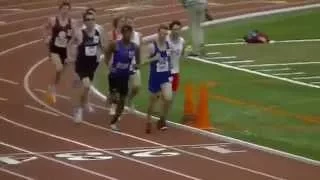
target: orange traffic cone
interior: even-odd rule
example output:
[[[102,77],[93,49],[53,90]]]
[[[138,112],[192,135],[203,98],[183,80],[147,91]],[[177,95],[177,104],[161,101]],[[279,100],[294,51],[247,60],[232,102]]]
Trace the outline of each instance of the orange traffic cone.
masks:
[[[193,89],[192,84],[187,84],[184,89],[184,114],[182,118],[182,121],[184,124],[191,125],[194,123],[195,117],[194,109],[193,96]]]
[[[197,111],[195,124],[194,127],[205,130],[211,130],[213,129],[210,123],[209,111],[208,102],[208,88],[206,84],[202,84],[200,88],[200,94],[198,107]]]

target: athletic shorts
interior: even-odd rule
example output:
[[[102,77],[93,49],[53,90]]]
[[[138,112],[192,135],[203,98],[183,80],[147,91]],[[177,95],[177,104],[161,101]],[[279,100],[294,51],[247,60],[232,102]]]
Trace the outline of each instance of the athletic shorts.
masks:
[[[122,96],[126,96],[128,94],[129,88],[129,74],[128,76],[124,75],[121,76],[109,73],[111,74],[108,75],[109,85],[109,92],[112,93],[118,93]]]
[[[56,47],[52,45],[51,45],[49,49],[50,54],[51,53],[54,53],[59,55],[60,59],[62,65],[65,65],[67,56],[67,49],[65,48]]]
[[[179,87],[180,79],[179,73],[175,73],[173,74],[172,75],[172,88],[173,92],[176,92],[177,91]]]
[[[93,81],[95,72],[99,64],[100,63],[96,62],[85,63],[77,60],[75,64],[75,71],[79,77],[80,79],[81,80],[87,77],[88,79],[89,77],[90,81]]]
[[[170,77],[169,75],[167,76],[150,76],[149,79],[149,86],[148,88],[151,93],[157,93],[161,91],[161,88],[162,84],[170,82]]]

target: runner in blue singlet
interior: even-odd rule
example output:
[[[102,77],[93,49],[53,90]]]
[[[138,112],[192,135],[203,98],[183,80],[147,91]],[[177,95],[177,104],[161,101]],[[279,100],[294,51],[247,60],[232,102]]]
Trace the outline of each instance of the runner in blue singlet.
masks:
[[[122,39],[111,43],[106,51],[105,56],[106,63],[108,66],[112,58],[112,63],[108,77],[109,81],[109,91],[110,95],[108,99],[110,104],[115,103],[117,106],[115,115],[113,115],[111,122],[111,128],[118,131],[119,130],[116,125],[116,123],[123,112],[125,101],[127,97],[129,88],[128,85],[129,81],[129,77],[131,74],[130,68],[133,61],[135,61],[140,65],[140,54],[138,49],[135,43],[131,42],[131,36],[133,31],[132,27],[128,25],[124,25],[121,29],[121,33],[123,37]],[[118,100],[117,96],[118,94],[120,98]]]
[[[165,121],[167,117],[172,97],[171,71],[172,66],[170,58],[170,49],[169,44],[166,39],[168,34],[168,27],[164,25],[160,25],[158,32],[158,38],[153,42],[149,46],[150,62],[149,85],[149,90],[151,93],[147,117],[146,133],[151,133],[151,115],[154,109],[155,104],[158,100],[158,97],[162,97],[163,103],[162,109],[162,113],[158,122],[158,129],[163,130],[167,129]]]

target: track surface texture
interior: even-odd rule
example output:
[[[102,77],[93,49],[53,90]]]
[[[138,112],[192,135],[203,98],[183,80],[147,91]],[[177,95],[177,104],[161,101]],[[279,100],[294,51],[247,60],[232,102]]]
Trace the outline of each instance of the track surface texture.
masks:
[[[72,122],[72,106],[70,101],[72,73],[66,73],[62,83],[58,88],[59,97],[57,103],[53,106],[48,106],[44,100],[44,94],[53,70],[52,65],[46,59],[47,51],[41,39],[41,32],[40,25],[56,12],[56,0],[12,0],[8,1],[0,0],[0,130],[0,180],[29,179],[43,180],[48,179],[64,179],[93,180],[97,179],[124,180],[160,179],[173,180],[191,179],[196,180],[204,179],[239,180],[278,180],[282,179],[299,180],[314,180],[320,178],[320,167],[235,144],[223,141],[178,128],[171,127],[165,132],[154,131],[151,135],[144,134],[144,118],[131,114],[125,114],[119,123],[123,133],[112,132],[109,128],[109,115],[104,106],[104,102],[93,95],[90,101],[96,105],[96,112],[85,116],[85,123],[77,125]],[[167,22],[173,19],[180,19],[187,25],[186,13],[176,0],[155,0],[153,1],[143,1],[145,9],[130,9],[127,13],[137,17],[136,24],[139,31],[146,35],[154,33],[159,23]],[[273,3],[261,1],[215,0],[218,5],[211,5],[210,10],[216,18],[228,17],[246,13],[314,3],[318,1],[291,0],[286,3]],[[84,6],[90,5],[98,9],[98,23],[109,29],[112,16],[109,9],[130,4],[124,0],[72,0],[73,6],[72,15],[79,18]],[[136,4],[131,0],[130,5]]]

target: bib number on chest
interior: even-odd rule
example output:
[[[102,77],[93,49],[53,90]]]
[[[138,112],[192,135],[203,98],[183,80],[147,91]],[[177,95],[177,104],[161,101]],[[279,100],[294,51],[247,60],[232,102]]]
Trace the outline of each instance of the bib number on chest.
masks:
[[[96,56],[97,54],[97,46],[88,46],[86,47],[85,48],[85,55],[88,56]]]
[[[163,61],[158,61],[157,64],[157,72],[164,72],[169,71],[169,65],[168,61],[162,60]]]
[[[66,48],[67,46],[67,44],[68,42],[66,33],[63,31],[61,31],[61,33],[60,31],[58,35],[55,39],[55,43],[54,41],[55,46],[63,48]]]

